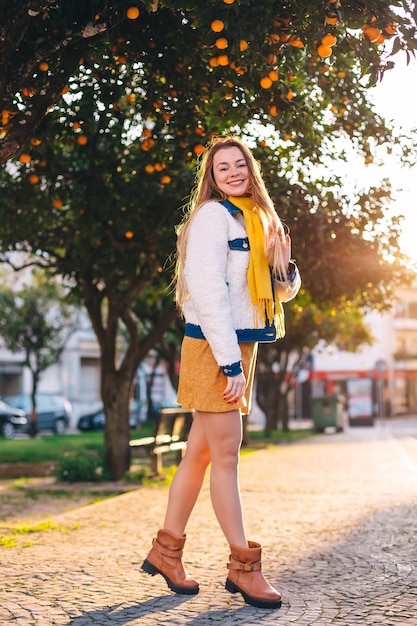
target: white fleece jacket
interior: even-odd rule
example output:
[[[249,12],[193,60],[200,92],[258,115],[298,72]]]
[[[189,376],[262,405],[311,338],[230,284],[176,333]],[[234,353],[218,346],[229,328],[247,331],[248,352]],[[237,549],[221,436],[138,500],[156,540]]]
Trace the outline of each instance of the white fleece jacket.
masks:
[[[249,262],[249,245],[243,216],[240,210],[231,211],[219,202],[211,201],[200,208],[192,219],[187,242],[184,270],[184,275],[189,296],[184,307],[186,335],[207,339],[215,359],[226,375],[236,375],[240,370],[241,355],[238,341],[275,341],[276,335],[274,327],[254,328],[254,319],[253,308],[247,280],[247,273]],[[294,297],[298,291],[301,283],[298,269],[292,263],[291,281],[274,281],[275,295],[284,303]]]

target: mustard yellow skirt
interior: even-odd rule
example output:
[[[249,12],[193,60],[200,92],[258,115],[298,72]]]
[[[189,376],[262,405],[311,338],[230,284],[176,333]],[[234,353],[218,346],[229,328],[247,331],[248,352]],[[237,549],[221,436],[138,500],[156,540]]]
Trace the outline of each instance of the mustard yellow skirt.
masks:
[[[177,401],[183,408],[192,409],[208,412],[225,412],[240,409],[242,414],[249,413],[251,406],[251,398],[257,354],[257,343],[240,343],[242,366],[246,381],[245,395],[236,403],[228,403],[222,397],[228,381],[215,360],[208,342],[204,340],[188,337],[184,337],[182,345],[179,384]]]

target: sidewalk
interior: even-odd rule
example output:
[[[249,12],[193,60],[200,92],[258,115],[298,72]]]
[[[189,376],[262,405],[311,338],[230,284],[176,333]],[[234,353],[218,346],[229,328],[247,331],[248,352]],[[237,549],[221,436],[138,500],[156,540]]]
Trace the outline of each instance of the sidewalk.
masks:
[[[305,626],[313,625],[410,626],[417,623],[417,418],[389,420],[374,427],[350,428],[343,433],[326,434],[289,446],[279,446],[244,456],[241,463],[241,484],[249,538],[264,545],[264,574],[283,594],[283,607],[275,612],[246,606],[239,595],[231,595],[224,590],[228,549],[211,510],[208,483],[204,488],[190,523],[184,559],[187,569],[201,581],[201,592],[195,597],[180,596],[170,593],[160,575],[153,578],[141,572],[140,567],[163,516],[167,494],[166,489],[143,488],[54,518],[56,528],[16,537],[17,547],[0,548],[0,624],[23,626],[173,626],[254,625]]]

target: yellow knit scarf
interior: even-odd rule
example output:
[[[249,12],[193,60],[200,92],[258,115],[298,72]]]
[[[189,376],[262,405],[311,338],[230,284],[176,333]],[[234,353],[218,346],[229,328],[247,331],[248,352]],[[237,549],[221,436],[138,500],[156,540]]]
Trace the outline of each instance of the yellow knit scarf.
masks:
[[[260,320],[264,323],[268,321],[275,324],[278,338],[285,336],[284,314],[281,302],[277,299],[275,303],[269,265],[265,255],[264,230],[259,211],[255,206],[251,197],[235,197],[229,196],[228,200],[235,206],[242,211],[250,247],[250,258],[247,276],[251,299],[254,306],[256,322]]]

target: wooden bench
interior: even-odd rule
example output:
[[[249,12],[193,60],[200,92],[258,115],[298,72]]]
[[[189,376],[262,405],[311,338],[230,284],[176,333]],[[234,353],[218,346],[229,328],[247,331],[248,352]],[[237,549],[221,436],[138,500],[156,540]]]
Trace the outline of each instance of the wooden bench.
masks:
[[[176,453],[176,461],[178,465],[185,453],[189,431],[191,427],[193,416],[193,411],[179,408],[169,408],[160,410],[157,416],[155,426],[154,436],[132,439],[129,443],[133,457],[143,452],[149,455],[150,459],[150,467],[152,474],[158,475],[162,473],[163,465],[163,455],[172,452]]]

